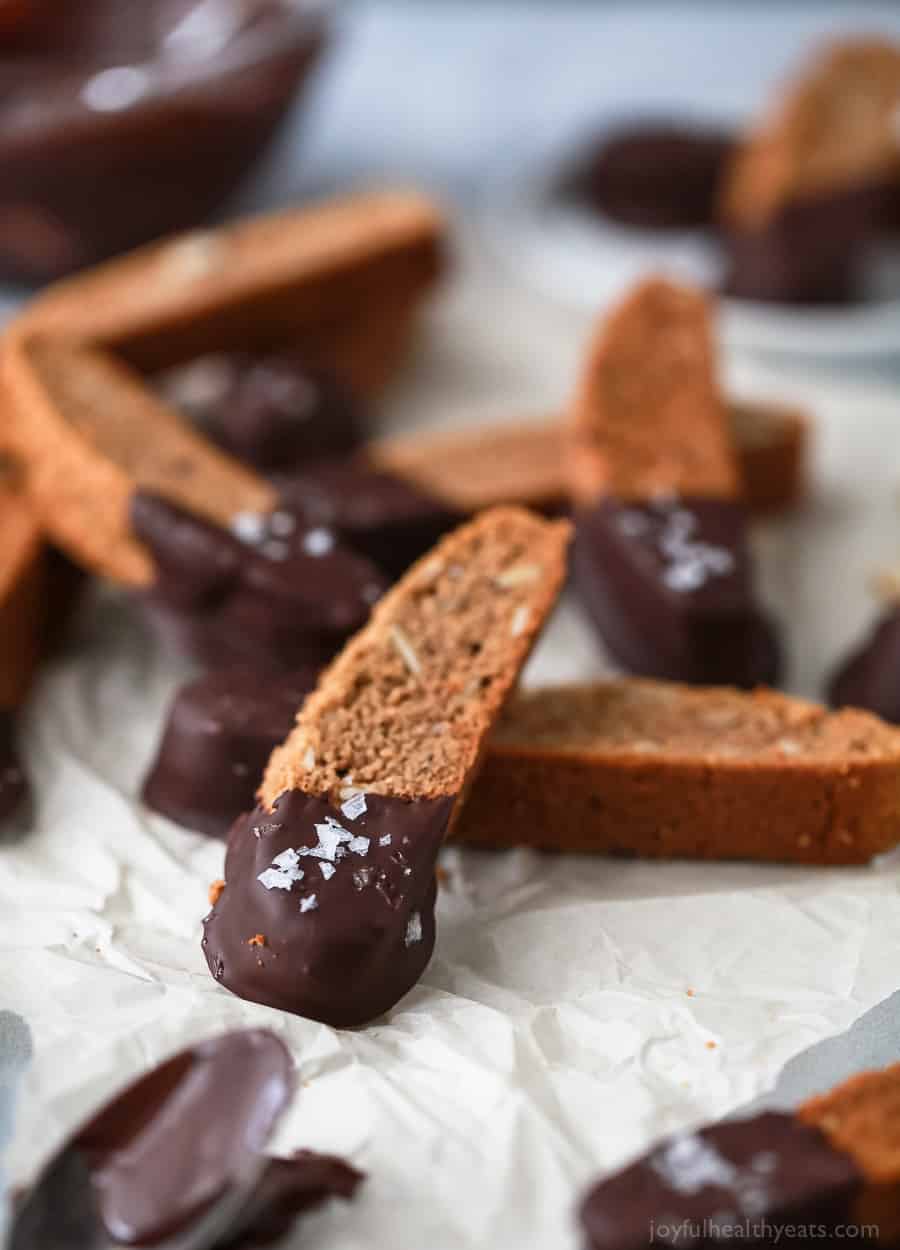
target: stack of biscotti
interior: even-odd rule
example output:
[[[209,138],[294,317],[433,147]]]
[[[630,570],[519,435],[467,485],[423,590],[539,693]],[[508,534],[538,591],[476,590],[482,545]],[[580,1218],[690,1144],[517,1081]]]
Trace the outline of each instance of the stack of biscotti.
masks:
[[[900,45],[883,38],[840,39],[819,51],[738,146],[724,180],[720,216],[729,252],[728,292],[745,298],[796,303],[842,302],[857,293],[863,254],[895,203],[900,185],[900,168],[896,140],[896,113],[900,98]]]
[[[804,1103],[794,1112],[764,1112],[747,1119],[734,1119],[669,1138],[634,1163],[596,1184],[579,1208],[585,1250],[638,1250],[652,1245],[677,1246],[681,1235],[693,1245],[717,1245],[729,1239],[746,1244],[769,1245],[810,1235],[830,1245],[862,1233],[881,1246],[895,1245],[900,1231],[897,1204],[900,1181],[897,1118],[900,1107],[900,1063],[882,1070],[863,1073]]]
[[[864,863],[900,842],[900,732],[867,712],[849,709],[833,714],[816,704],[763,689],[754,692],[627,679],[621,681],[541,689],[520,695],[510,703],[491,738],[485,764],[458,822],[459,838],[492,846],[528,845],[548,850],[649,856],[788,861],[815,864]]]
[[[717,379],[710,304],[702,293],[658,278],[640,283],[598,328],[569,411],[568,428],[571,490],[578,510],[573,565],[575,586],[610,654],[624,669],[641,675],[703,683],[725,682],[749,687],[777,679],[780,648],[773,628],[757,602],[740,483]]]
[[[490,510],[448,536],[402,578],[374,609],[370,620],[324,673],[298,713],[296,727],[269,759],[256,810],[238,819],[229,836],[224,882],[205,925],[204,948],[212,975],[237,995],[341,1026],[365,1023],[387,1010],[420,978],[434,943],[435,861],[458,804],[478,770],[486,737],[515,681],[563,584],[569,527],[513,508]]]

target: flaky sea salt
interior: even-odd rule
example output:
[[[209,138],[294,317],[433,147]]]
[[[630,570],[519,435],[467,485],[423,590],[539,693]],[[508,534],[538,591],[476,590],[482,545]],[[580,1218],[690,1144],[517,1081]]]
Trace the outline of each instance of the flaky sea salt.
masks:
[[[318,558],[327,554],[335,547],[335,536],[331,531],[323,527],[318,527],[311,530],[303,537],[303,550],[307,555]]]
[[[384,847],[389,846],[392,841],[392,835],[388,833],[379,837],[379,846]]]
[[[357,791],[343,803],[340,810],[345,817],[349,820],[354,820],[367,811],[365,794]]]
[[[322,875],[325,880],[329,880],[335,873],[336,869],[333,863],[325,860],[319,862],[319,868]]]
[[[305,897],[300,900],[299,909],[301,913],[306,913],[310,911],[318,909],[318,902],[316,894],[312,894]]]
[[[300,854],[292,848],[288,848],[273,859],[271,866],[262,873],[258,875],[257,879],[267,890],[276,889],[290,890],[295,882],[301,881],[305,875],[304,870],[299,866]]]
[[[259,513],[245,510],[237,513],[233,518],[230,525],[231,531],[240,541],[253,545],[262,542],[266,534],[266,522],[264,516]]]
[[[352,838],[348,844],[349,851],[357,855],[364,856],[368,854],[370,843],[370,838],[360,835]]]
[[[413,912],[410,916],[407,925],[405,936],[405,942],[406,948],[421,941],[423,936],[421,916],[419,912]]]

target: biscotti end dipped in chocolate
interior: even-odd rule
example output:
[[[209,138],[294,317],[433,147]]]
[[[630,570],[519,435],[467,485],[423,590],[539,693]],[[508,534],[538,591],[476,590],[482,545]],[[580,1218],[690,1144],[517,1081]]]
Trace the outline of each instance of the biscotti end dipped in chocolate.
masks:
[[[445,223],[434,203],[413,192],[386,191],[362,194],[238,222],[218,229],[199,231],[161,241],[54,285],[30,304],[16,320],[16,329],[101,344],[145,372],[160,370],[216,351],[266,352],[283,346],[301,351],[310,366],[332,368],[361,391],[372,389],[395,361],[410,326],[415,306],[442,270]]]
[[[710,306],[703,294],[656,278],[640,284],[603,323],[592,348],[569,417],[571,488],[577,507],[573,571],[575,587],[613,658],[627,670],[642,675],[704,683],[727,682],[750,687],[778,679],[780,649],[772,626],[756,601],[745,510],[724,406],[716,381]]]
[[[138,376],[105,351],[56,340],[13,333],[7,337],[2,359],[3,381],[10,401],[2,436],[24,465],[23,479],[35,511],[47,533],[79,564],[128,585],[148,585],[155,574],[149,552],[135,538],[130,521],[130,504],[137,491],[157,494],[209,521],[227,526],[239,512],[271,512],[278,498],[272,488],[240,464],[221,453],[143,386]]]
[[[723,183],[721,218],[730,260],[725,290],[743,298],[794,303],[843,302],[858,294],[864,252],[882,224],[898,179],[894,115],[900,98],[900,45],[878,38],[851,38],[836,41],[819,50],[766,116],[738,146]]]
[[[288,735],[304,696],[314,687],[317,675],[315,668],[276,673],[249,668],[232,668],[212,671],[182,686],[175,694],[153,763],[142,786],[142,799],[147,806],[188,828],[223,839],[236,818],[255,806],[255,793],[272,750]]]
[[[520,695],[509,703],[490,740],[485,762],[456,827],[459,838],[496,846],[529,845],[549,850],[661,857],[787,861],[814,864],[863,863],[900,841],[900,732],[864,711],[830,712],[816,704],[764,690],[748,693],[728,688],[704,688],[628,679],[622,681],[548,688]]]
[[[900,569],[881,569],[875,580],[875,588],[884,605],[865,638],[842,660],[831,676],[828,685],[828,699],[833,706],[864,708],[893,723],[900,724]]]
[[[807,493],[812,421],[805,409],[779,403],[735,400],[728,405],[728,421],[737,458],[743,501],[753,517],[766,517],[786,511],[798,505]]]
[[[547,522],[519,509],[496,509],[453,532],[406,574],[375,608],[369,624],[347,644],[303,704],[295,728],[270,759],[255,812],[237,821],[229,836],[224,887],[205,923],[204,949],[212,975],[237,995],[344,1027],[364,1023],[388,1010],[418,979],[429,960],[434,941],[435,863],[457,800],[476,772],[485,740],[563,584],[569,528],[565,522]]]
[[[34,1187],[20,1196],[15,1214],[15,1245],[22,1250],[42,1250],[50,1245],[91,1246],[102,1244],[203,1244],[213,1250],[254,1250],[282,1239],[299,1215],[334,1195],[349,1200],[364,1177],[341,1159],[302,1151],[285,1158],[266,1158],[270,1135],[295,1091],[291,1056],[279,1038],[264,1029],[230,1032],[188,1047],[143,1075],[96,1112],[51,1159]],[[219,1236],[212,1241],[205,1221],[211,1205]]]
[[[812,1236],[828,1245],[838,1245],[852,1235],[864,1235],[882,1246],[896,1244],[900,1229],[896,1200],[900,1183],[900,1155],[896,1125],[900,1102],[900,1064],[862,1073],[801,1104],[795,1113],[769,1112],[716,1124],[668,1138],[635,1162],[595,1185],[584,1198],[579,1212],[585,1250],[641,1250],[645,1247],[688,1245],[706,1250],[730,1240],[742,1245],[771,1246]]]

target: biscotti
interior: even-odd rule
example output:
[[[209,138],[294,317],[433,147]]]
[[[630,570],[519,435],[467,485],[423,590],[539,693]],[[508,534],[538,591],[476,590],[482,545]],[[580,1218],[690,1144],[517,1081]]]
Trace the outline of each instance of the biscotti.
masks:
[[[148,390],[133,371],[110,354],[93,347],[16,334],[6,344],[3,359],[3,382],[10,400],[2,436],[24,466],[24,482],[35,512],[47,533],[79,564],[128,585],[147,585],[155,578],[151,555],[135,538],[129,515],[132,500],[139,490],[157,494],[199,516],[227,527],[240,512],[272,512],[278,499],[272,487],[234,460],[221,453]]]
[[[813,1236],[832,1246],[849,1237],[863,1235],[882,1246],[895,1244],[900,1230],[897,1207],[900,1178],[896,1125],[900,1106],[900,1063],[885,1069],[861,1074],[802,1104],[795,1113],[765,1112],[749,1118],[730,1120],[670,1137],[631,1165],[595,1185],[579,1207],[584,1250],[640,1250],[652,1246],[717,1246],[729,1240],[742,1245],[769,1246]]]
[[[457,802],[475,775],[485,740],[563,584],[569,528],[565,522],[548,522],[519,509],[496,509],[453,532],[406,574],[375,608],[369,623],[331,664],[299,712],[296,727],[271,757],[259,794],[259,807],[236,822],[229,836],[224,885],[205,924],[204,948],[212,976],[237,995],[343,1027],[368,1022],[390,1008],[418,979],[429,960],[434,941],[435,862]]]
[[[12,330],[100,344],[145,372],[163,369],[214,351],[256,351],[284,345],[307,351],[310,365],[335,366],[343,358],[356,360],[355,369],[375,381],[397,355],[410,324],[412,308],[441,272],[444,222],[433,203],[414,193],[384,192],[356,196],[243,221],[215,230],[196,232],[155,243],[50,287],[14,320]]]
[[[365,449],[366,459],[377,468],[398,476],[462,512],[476,512],[487,507],[516,504],[552,515],[566,510],[569,494],[564,428],[559,418],[529,419],[476,425],[471,428],[420,432],[376,440]],[[755,515],[768,515],[794,507],[806,492],[810,419],[803,410],[778,404],[742,400],[727,402],[726,415],[742,496],[749,511]]]
[[[541,689],[515,698],[508,706],[490,740],[485,763],[459,819],[457,833],[461,839],[498,846],[529,845],[551,850],[648,856],[789,861],[813,864],[863,863],[900,841],[900,732],[862,710],[831,713],[815,704],[765,690],[747,693],[727,688],[701,688],[633,680]]]
[[[882,609],[865,635],[837,665],[828,682],[828,697],[831,704],[838,707],[849,706],[863,708],[891,722],[900,724],[900,568],[885,568],[877,574],[874,588],[883,603]]]
[[[700,293],[656,278],[639,284],[599,327],[571,407],[568,424],[572,493],[577,506],[573,571],[575,588],[613,659],[626,670],[645,676],[702,683],[729,683],[748,687],[777,680],[780,660],[776,633],[757,602],[744,507],[722,399],[716,379],[710,302]]]
[[[839,40],[819,50],[737,148],[723,184],[721,218],[729,252],[730,267],[725,286],[729,293],[752,299],[810,303],[843,301],[857,293],[864,249],[881,225],[900,176],[896,142],[896,110],[900,100],[900,45],[876,37]]]

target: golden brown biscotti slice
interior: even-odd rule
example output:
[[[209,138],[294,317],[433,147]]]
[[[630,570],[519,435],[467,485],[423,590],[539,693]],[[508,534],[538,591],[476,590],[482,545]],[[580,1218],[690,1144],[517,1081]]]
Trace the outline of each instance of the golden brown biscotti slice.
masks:
[[[429,961],[434,941],[435,863],[458,801],[477,770],[486,738],[563,585],[569,524],[545,521],[522,509],[490,510],[449,535],[411,569],[375,607],[370,620],[325,671],[298,714],[296,727],[270,758],[255,811],[238,819],[229,836],[224,885],[205,924],[204,948],[212,975],[237,995],[342,1027],[366,1023],[390,1008],[415,984]]]
[[[286,345],[302,350],[305,342],[316,359],[310,364],[328,364],[331,341],[348,333],[357,341],[371,331],[378,339],[386,322],[407,327],[413,306],[441,271],[444,222],[434,203],[417,194],[397,191],[360,195],[246,220],[214,230],[191,233],[155,243],[54,285],[28,305],[14,323],[14,329],[102,344],[143,371],[157,371],[214,351],[254,351]]]
[[[366,458],[378,469],[393,473],[462,512],[475,512],[487,507],[516,504],[550,514],[564,509],[569,495],[564,448],[564,428],[561,419],[531,417],[456,429],[419,432],[376,440],[366,448]],[[745,503],[751,512],[765,515],[795,506],[805,492],[810,420],[801,409],[753,401],[730,401],[725,411]]]
[[[34,511],[49,536],[79,564],[131,586],[147,585],[153,580],[153,564],[148,552],[133,536],[128,512],[136,490],[153,492],[201,517],[226,526],[238,512],[270,512],[278,497],[267,483],[210,444],[146,388],[134,372],[105,351],[81,345],[17,334],[7,339],[3,355],[3,384],[10,405],[1,436],[24,466],[24,480]]]
[[[817,49],[737,150],[722,193],[722,212],[725,220],[749,229],[761,227],[791,201],[898,176],[900,166],[896,137],[896,109],[900,101],[900,45],[883,38],[854,38],[837,40]]]
[[[459,820],[458,833],[464,840],[500,846],[518,844],[560,850],[651,856],[790,861],[820,864],[863,863],[900,841],[900,732],[870,714],[850,709],[831,714],[819,705],[765,690],[747,693],[724,687],[699,688],[637,679],[543,689],[519,696],[507,708],[490,741],[484,767]]]
[[[655,277],[639,284],[601,324],[594,338],[569,412],[568,427],[571,447],[570,482],[576,503],[589,506],[605,494],[624,500],[646,500],[661,495],[732,499],[739,495],[739,482],[716,372],[710,302],[702,292]]]

